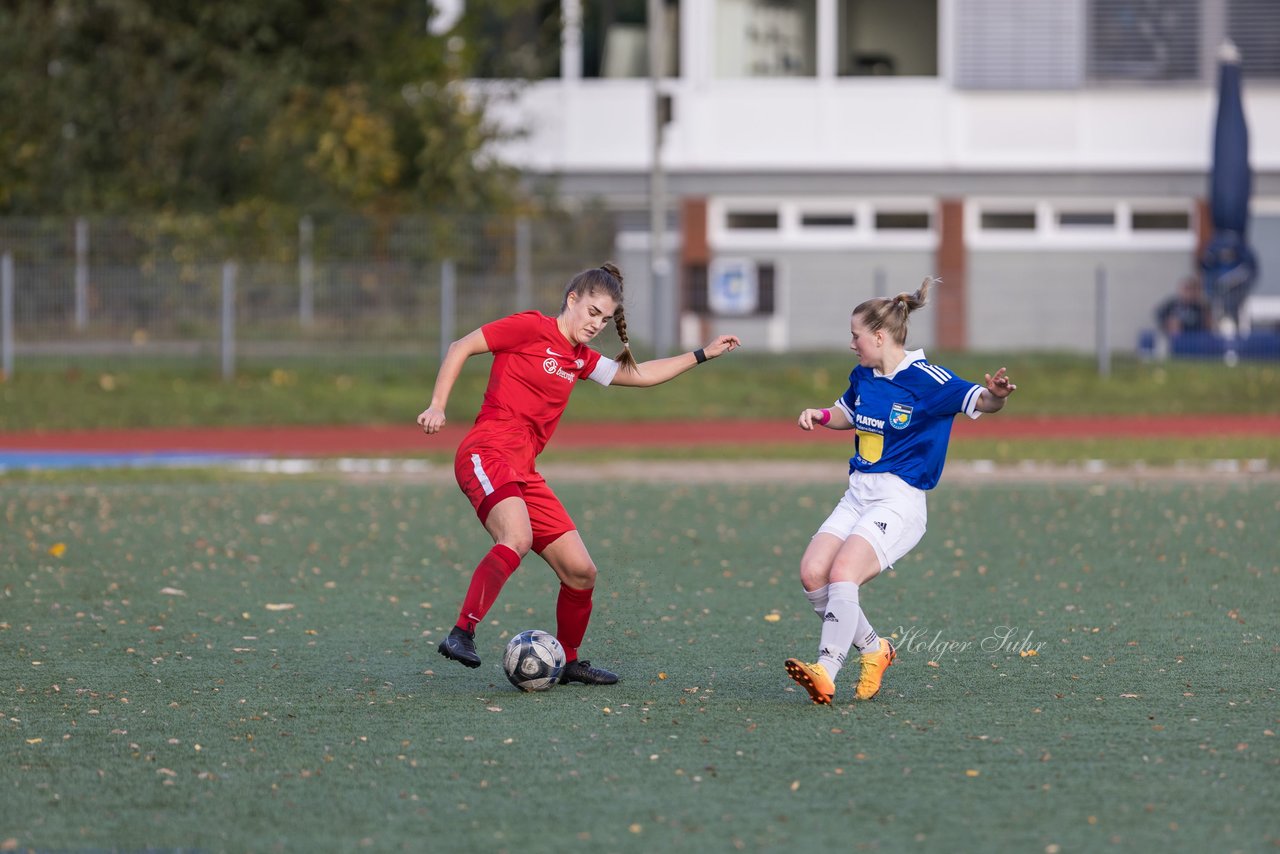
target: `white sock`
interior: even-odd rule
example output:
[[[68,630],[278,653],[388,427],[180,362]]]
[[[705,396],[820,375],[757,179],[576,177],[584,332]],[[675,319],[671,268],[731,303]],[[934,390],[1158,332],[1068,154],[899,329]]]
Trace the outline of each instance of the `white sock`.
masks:
[[[858,585],[852,582],[836,582],[828,585],[828,599],[821,636],[818,663],[822,664],[833,680],[843,666],[850,647],[856,645],[860,653],[879,649],[879,637],[868,621],[859,604]]]
[[[816,614],[821,618],[825,616],[827,608],[827,604],[829,596],[829,585],[824,585],[816,590],[810,591],[806,590],[805,594]]]

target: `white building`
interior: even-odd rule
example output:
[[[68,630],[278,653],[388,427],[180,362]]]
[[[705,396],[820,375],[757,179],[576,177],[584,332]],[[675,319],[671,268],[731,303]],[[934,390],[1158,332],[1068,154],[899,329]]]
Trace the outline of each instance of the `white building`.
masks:
[[[654,166],[654,88],[647,71],[645,0],[563,0],[541,5],[559,14],[559,67],[518,88],[476,84],[516,92],[493,113],[525,135],[502,146],[499,156],[555,183],[566,197],[598,197],[619,214],[618,257],[628,278],[628,316],[637,336],[660,343],[679,334],[695,338],[730,327],[771,350],[844,347],[849,310],[866,297],[912,289],[926,273],[944,277],[932,309],[913,326],[913,345],[984,350],[1026,348],[1092,351],[1103,291],[1110,348],[1131,351],[1140,330],[1153,326],[1152,310],[1190,271],[1209,232],[1206,201],[1216,105],[1217,51],[1226,38],[1240,47],[1254,181],[1252,240],[1262,269],[1255,294],[1280,294],[1280,3],[1275,0],[663,0],[667,55],[659,88],[671,105],[658,160],[672,217],[669,243],[673,290],[668,302],[650,291],[648,191]]]

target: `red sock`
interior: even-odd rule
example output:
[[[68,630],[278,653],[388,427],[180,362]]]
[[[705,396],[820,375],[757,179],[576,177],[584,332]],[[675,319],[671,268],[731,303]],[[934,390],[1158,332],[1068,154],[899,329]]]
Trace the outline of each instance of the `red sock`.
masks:
[[[514,550],[504,544],[496,544],[479,563],[474,571],[455,626],[469,632],[474,632],[476,625],[482,621],[496,600],[504,584],[520,564],[521,558]]]
[[[578,648],[583,641],[592,610],[593,589],[573,589],[561,583],[556,607],[557,629],[556,636],[565,650],[567,662],[576,661],[578,654]]]

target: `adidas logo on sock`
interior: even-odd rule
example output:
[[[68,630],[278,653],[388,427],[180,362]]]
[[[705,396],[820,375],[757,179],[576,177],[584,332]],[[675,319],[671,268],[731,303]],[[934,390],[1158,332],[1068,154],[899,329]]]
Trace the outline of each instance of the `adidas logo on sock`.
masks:
[[[827,622],[838,622],[838,619],[832,612],[828,611],[823,618],[824,623]]]
[[[874,521],[874,523],[884,534],[887,530],[887,523],[882,521]]]

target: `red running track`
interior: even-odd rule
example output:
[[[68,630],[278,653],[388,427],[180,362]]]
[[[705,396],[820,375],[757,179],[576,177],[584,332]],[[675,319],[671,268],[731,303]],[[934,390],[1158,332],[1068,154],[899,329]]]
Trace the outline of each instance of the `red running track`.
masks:
[[[411,421],[402,426],[259,427],[69,431],[33,433],[0,433],[0,451],[251,453],[279,456],[400,455],[454,449],[470,424],[451,424],[442,435],[428,437]],[[1002,439],[1166,438],[1249,436],[1280,438],[1280,413],[1249,415],[1200,415],[1030,418],[1010,416],[986,416],[976,421],[957,417],[952,437],[956,441],[998,441]],[[820,441],[837,444],[849,441],[846,433],[821,429],[806,434],[790,419],[741,421],[564,423],[557,431],[550,446],[556,450],[605,448],[771,444]]]

